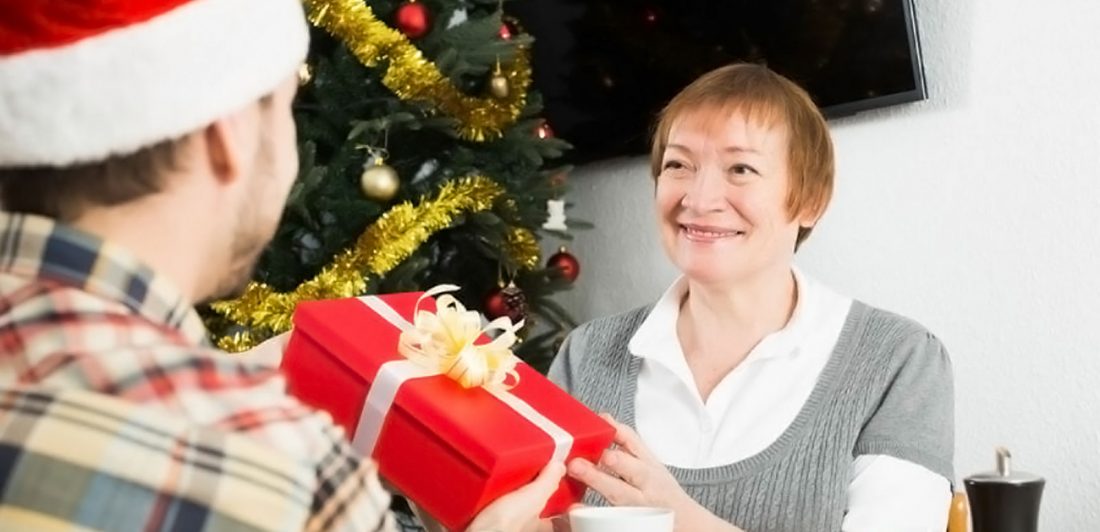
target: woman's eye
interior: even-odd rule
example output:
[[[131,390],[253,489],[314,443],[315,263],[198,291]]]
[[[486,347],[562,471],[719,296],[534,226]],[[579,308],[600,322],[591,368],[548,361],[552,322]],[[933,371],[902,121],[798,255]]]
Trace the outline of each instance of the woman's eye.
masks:
[[[662,168],[664,170],[671,170],[682,169],[686,167],[682,162],[675,160],[670,160],[665,162]]]
[[[735,164],[729,168],[730,173],[737,175],[743,175],[754,174],[759,175],[759,173],[756,169],[749,165],[745,164]]]

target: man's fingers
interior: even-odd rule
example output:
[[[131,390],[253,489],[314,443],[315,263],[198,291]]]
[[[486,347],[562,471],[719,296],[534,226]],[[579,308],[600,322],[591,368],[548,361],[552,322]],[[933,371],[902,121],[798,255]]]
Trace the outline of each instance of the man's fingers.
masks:
[[[540,473],[533,483],[541,486],[546,489],[549,489],[548,495],[553,493],[560,484],[561,480],[565,475],[567,471],[566,467],[563,463],[554,461],[548,464]]]
[[[537,517],[549,498],[557,488],[566,471],[565,465],[559,463],[551,463],[546,466],[532,482],[508,494],[502,496],[485,508],[470,525],[471,530],[527,530],[530,524],[538,522]]]
[[[536,479],[522,489],[524,494],[543,504],[556,490],[559,486],[562,479],[566,472],[566,466],[559,462],[553,462],[544,467]]]

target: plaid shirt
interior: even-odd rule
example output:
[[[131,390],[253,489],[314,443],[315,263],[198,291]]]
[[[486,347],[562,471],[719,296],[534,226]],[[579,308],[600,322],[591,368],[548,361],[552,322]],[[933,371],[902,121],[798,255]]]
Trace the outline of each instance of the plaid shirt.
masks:
[[[192,530],[236,529],[389,530],[395,526],[373,462],[358,457],[328,416],[310,409],[286,394],[284,381],[274,368],[210,348],[202,322],[182,294],[124,250],[42,217],[0,212],[0,389],[7,390],[0,395],[0,530],[8,523],[79,526],[95,529]],[[241,471],[256,466],[255,448],[265,448],[264,462],[285,479],[285,486]],[[244,484],[259,483],[261,495],[249,496]],[[162,436],[154,445],[139,437],[143,432]],[[113,500],[102,491],[110,484],[121,499]],[[113,419],[91,427],[82,419]],[[310,473],[304,479],[294,471],[303,467]],[[305,510],[296,518],[295,503]],[[61,481],[47,486],[44,477]],[[110,506],[110,512],[89,509]]]

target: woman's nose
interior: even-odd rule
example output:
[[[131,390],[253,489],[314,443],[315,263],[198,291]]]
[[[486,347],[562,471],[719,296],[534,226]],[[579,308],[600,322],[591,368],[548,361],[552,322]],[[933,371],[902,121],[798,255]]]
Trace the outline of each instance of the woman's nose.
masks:
[[[721,209],[726,201],[725,195],[726,191],[725,181],[719,172],[711,170],[700,170],[694,177],[686,190],[681,204],[687,209],[701,213],[710,212]]]

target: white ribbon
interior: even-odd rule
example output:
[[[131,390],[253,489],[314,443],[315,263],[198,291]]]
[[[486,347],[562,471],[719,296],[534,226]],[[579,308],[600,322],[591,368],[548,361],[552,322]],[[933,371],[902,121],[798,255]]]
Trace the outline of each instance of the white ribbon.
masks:
[[[437,376],[441,374],[426,369],[408,360],[398,360],[382,364],[364,402],[352,442],[353,447],[365,456],[372,456],[386,416],[390,410],[397,392],[401,385],[409,379]]]
[[[532,406],[508,391],[497,388],[486,388],[487,391],[496,397],[534,425],[541,429],[554,440],[555,447],[550,462],[557,462],[564,463],[570,452],[573,442],[572,435],[536,410]]]
[[[391,408],[397,392],[404,383],[410,379],[439,376],[441,372],[421,366],[409,359],[388,362],[381,365],[364,402],[353,440],[353,447],[365,456],[373,456],[385,417]],[[507,390],[491,387],[483,388],[548,435],[554,441],[554,449],[551,460],[562,462],[569,456],[573,443],[572,435],[536,410],[530,405]],[[414,326],[377,296],[364,296],[357,299],[401,331],[410,330]]]

